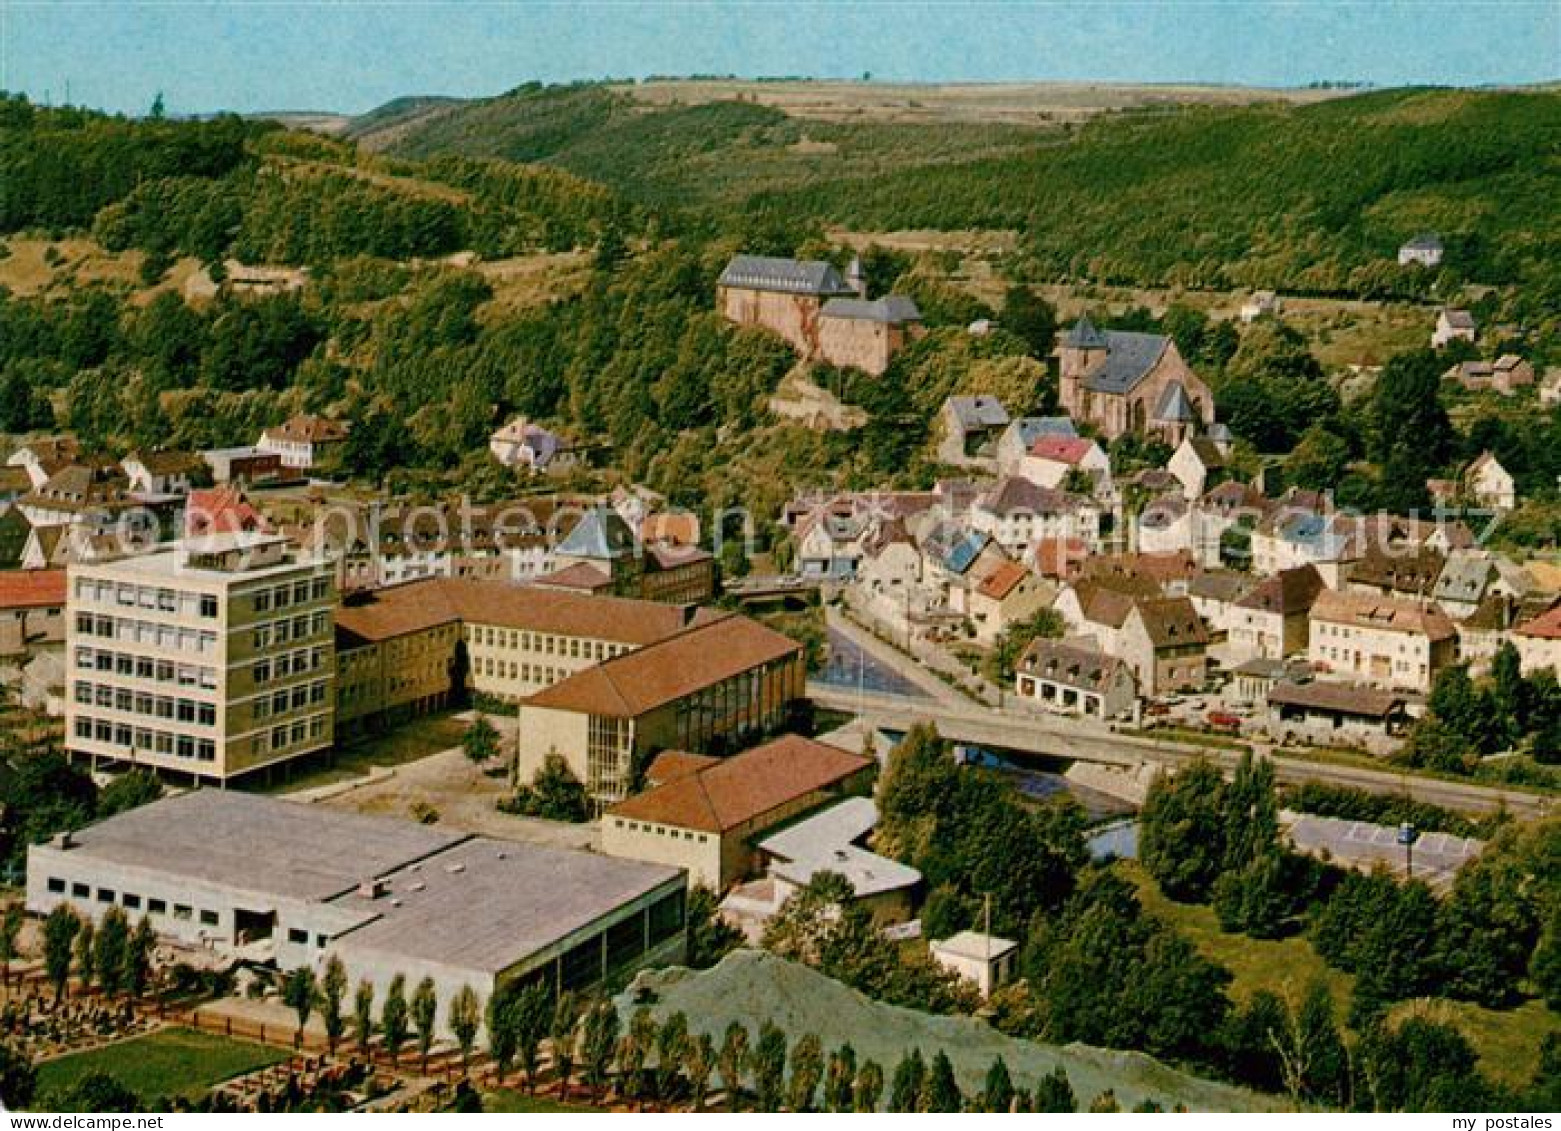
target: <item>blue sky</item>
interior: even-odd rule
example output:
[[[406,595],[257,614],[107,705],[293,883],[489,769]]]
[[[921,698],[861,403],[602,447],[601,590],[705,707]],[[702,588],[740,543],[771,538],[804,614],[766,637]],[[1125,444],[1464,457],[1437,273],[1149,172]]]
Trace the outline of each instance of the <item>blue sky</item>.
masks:
[[[1561,0],[997,0],[934,4],[903,0],[705,0],[701,2],[626,0],[405,0],[223,0],[0,0],[0,88],[64,100],[114,110],[142,113],[160,89],[170,113],[276,109],[365,110],[401,94],[493,95],[525,81],[699,73],[925,80],[1099,80],[1297,85],[1320,79],[1368,80],[1380,85],[1525,83],[1561,78]]]

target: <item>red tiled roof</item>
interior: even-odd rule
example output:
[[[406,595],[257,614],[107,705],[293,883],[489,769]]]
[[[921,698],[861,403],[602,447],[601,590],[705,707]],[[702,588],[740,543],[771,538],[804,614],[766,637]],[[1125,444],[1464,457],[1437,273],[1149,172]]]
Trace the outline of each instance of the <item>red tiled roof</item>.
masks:
[[[1000,601],[1005,599],[1024,579],[1029,571],[1017,563],[1010,561],[1000,561],[990,570],[977,586],[977,591],[983,596]]]
[[[685,627],[684,611],[672,605],[606,596],[595,596],[504,581],[469,578],[435,578],[419,580],[371,591],[336,610],[337,629],[362,641],[383,640],[457,621],[644,646],[669,637]],[[695,614],[696,625],[710,614]]]
[[[872,766],[868,759],[800,736],[789,735],[674,779],[617,804],[607,811],[611,816],[715,833],[736,828],[816,791],[834,786]]]
[[[1029,454],[1037,458],[1050,460],[1075,466],[1086,457],[1094,446],[1094,442],[1088,438],[1052,435],[1043,435],[1032,444]]]
[[[41,569],[37,570],[17,570],[0,572],[0,608],[9,609],[63,607],[66,599],[66,569]]]
[[[1561,605],[1517,627],[1514,631],[1519,635],[1532,638],[1550,640],[1561,639]]]
[[[686,630],[646,647],[613,658],[579,672],[523,700],[524,705],[620,718],[634,718],[763,664],[794,658],[801,650],[801,644],[744,616],[725,614],[697,621]],[[585,598],[596,603],[605,598]]]
[[[585,562],[579,562],[538,577],[535,584],[542,587],[580,592],[593,592],[612,586],[612,580],[609,575],[597,567]]]
[[[187,534],[196,535],[238,533],[256,531],[267,532],[271,530],[269,522],[247,499],[241,490],[231,485],[206,489],[192,490],[188,496],[185,509],[185,528]]]

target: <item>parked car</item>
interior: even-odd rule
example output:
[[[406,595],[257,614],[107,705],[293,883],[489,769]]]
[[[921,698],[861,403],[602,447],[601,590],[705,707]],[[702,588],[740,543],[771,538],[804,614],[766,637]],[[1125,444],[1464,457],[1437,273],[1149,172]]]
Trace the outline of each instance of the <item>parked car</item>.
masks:
[[[1239,732],[1242,720],[1235,714],[1225,711],[1210,711],[1206,717],[1208,725],[1213,729],[1230,733]]]
[[[1160,701],[1149,701],[1145,707],[1145,715],[1152,717],[1159,717],[1168,715],[1170,712],[1170,708],[1168,704]]]

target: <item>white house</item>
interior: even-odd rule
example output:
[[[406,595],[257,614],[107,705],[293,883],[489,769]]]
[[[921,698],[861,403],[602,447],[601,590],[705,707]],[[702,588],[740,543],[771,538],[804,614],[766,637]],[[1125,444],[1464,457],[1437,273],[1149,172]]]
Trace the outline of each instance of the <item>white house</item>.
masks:
[[[284,467],[297,470],[312,470],[344,447],[349,429],[345,423],[310,414],[298,414],[282,424],[263,431],[256,445],[258,451],[278,454]]]
[[[578,463],[578,453],[569,447],[562,438],[522,417],[510,422],[493,433],[490,438],[489,448],[496,460],[505,467],[526,469],[540,472],[557,473],[568,471]]]
[[[1102,493],[1102,484],[1109,488],[1111,469],[1109,457],[1097,442],[1089,438],[1048,435],[1037,439],[1021,462],[1020,476],[1045,488],[1062,489],[1072,471],[1089,477],[1093,484],[1092,493]]]
[[[1513,510],[1517,504],[1516,482],[1491,452],[1487,450],[1474,460],[1465,471],[1464,484],[1467,495],[1480,506],[1500,510]]]
[[[1477,339],[1477,325],[1471,313],[1464,309],[1444,308],[1439,313],[1431,339],[1432,348],[1440,348],[1455,340],[1462,340],[1472,343]]]
[[[1181,483],[1185,498],[1189,500],[1197,499],[1215,485],[1215,480],[1227,467],[1225,455],[1214,441],[1206,437],[1189,437],[1183,439],[1167,462],[1166,469]]]
[[[1433,268],[1441,263],[1445,251],[1440,237],[1433,233],[1425,233],[1416,236],[1399,247],[1397,260],[1400,266],[1416,265]]]

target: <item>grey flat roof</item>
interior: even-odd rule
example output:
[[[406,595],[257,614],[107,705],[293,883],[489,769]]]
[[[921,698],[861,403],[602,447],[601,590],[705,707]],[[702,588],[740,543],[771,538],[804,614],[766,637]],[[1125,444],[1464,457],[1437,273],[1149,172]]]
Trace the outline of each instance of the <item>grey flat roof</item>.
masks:
[[[372,899],[354,890],[334,900],[332,905],[353,913],[379,916],[342,936],[338,944],[345,949],[361,948],[498,974],[621,907],[681,877],[681,869],[575,851],[553,849],[486,838],[471,838],[384,877],[383,894]]]
[[[1134,332],[1110,331],[1105,334],[1108,352],[1104,362],[1084,378],[1084,385],[1090,390],[1111,393],[1126,393],[1146,377],[1168,347],[1169,339],[1162,335]]]
[[[374,817],[234,791],[202,789],[166,798],[115,816],[74,833],[67,857],[88,856],[113,864],[157,871],[172,876],[280,898],[323,901],[355,888],[360,882],[386,873],[459,842],[463,834],[443,832],[408,821]]]
[[[803,819],[760,842],[760,850],[778,859],[771,867],[774,874],[799,885],[806,885],[814,875],[826,871],[838,873],[850,882],[858,898],[908,887],[920,882],[921,874],[915,869],[862,848],[855,843],[873,829],[879,819],[875,803],[869,798],[851,797]]]

